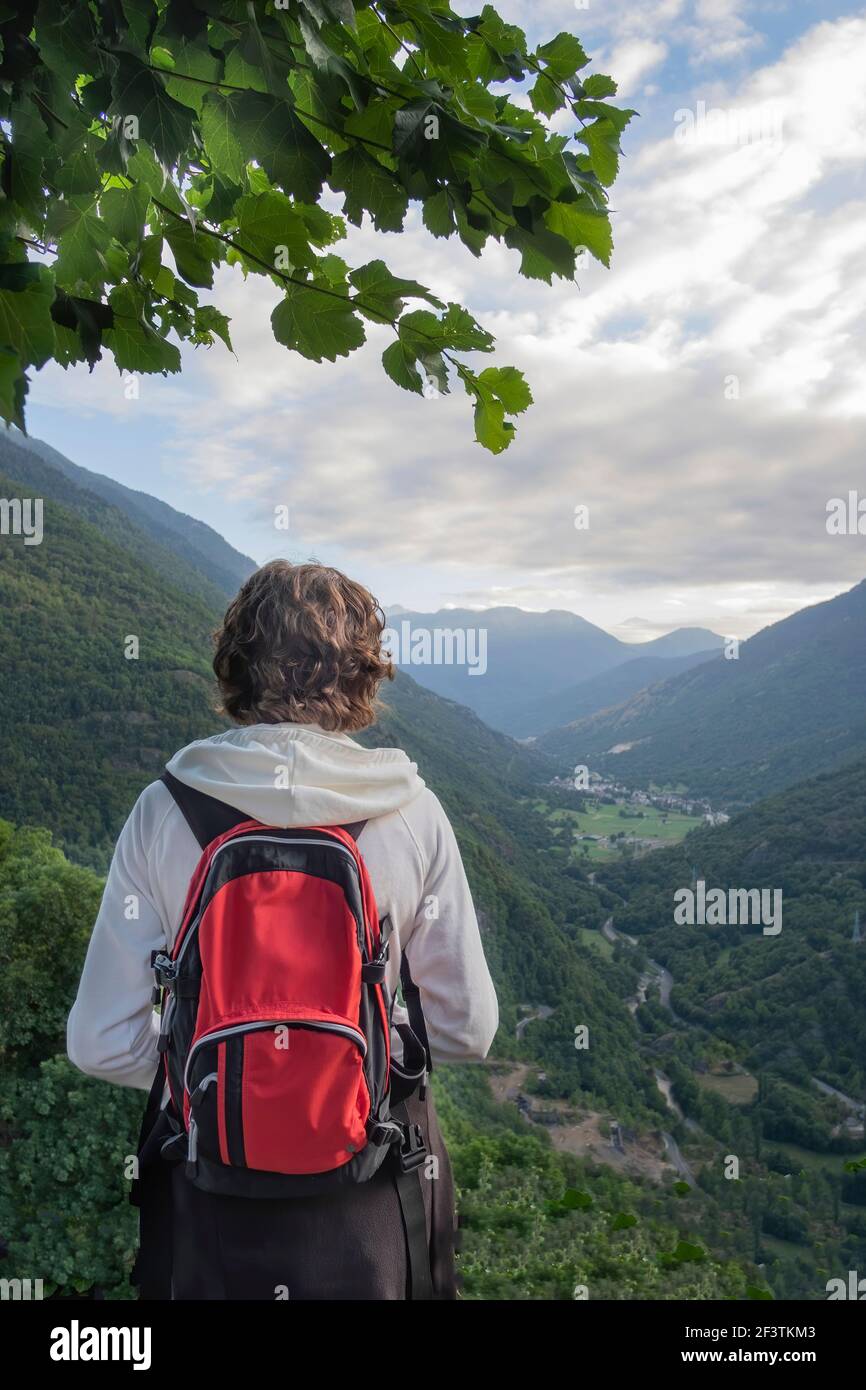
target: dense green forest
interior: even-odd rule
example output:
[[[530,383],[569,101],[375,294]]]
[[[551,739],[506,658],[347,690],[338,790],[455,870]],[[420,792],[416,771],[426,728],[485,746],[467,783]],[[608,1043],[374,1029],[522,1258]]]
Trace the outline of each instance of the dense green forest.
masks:
[[[814,1297],[830,1271],[866,1263],[866,1180],[847,1166],[864,1154],[863,1106],[866,1101],[866,941],[853,941],[858,914],[866,917],[866,764],[861,761],[771,797],[735,817],[727,826],[694,830],[680,846],[602,866],[598,877],[618,901],[614,913],[617,929],[638,941],[635,949],[619,944],[614,957],[638,970],[654,960],[674,977],[668,1008],[654,990],[638,1013],[642,1056],[672,1082],[674,1099],[685,1117],[672,1126],[729,1228],[739,1221],[738,1250],[746,1255],[752,1230],[754,1260],[764,1265],[777,1296]],[[674,893],[700,879],[710,888],[770,888],[782,890],[782,928],[778,935],[764,935],[760,925],[674,925]],[[741,1158],[741,1181],[725,1181],[722,1160],[729,1153]],[[701,1228],[712,1239],[712,1224]]]
[[[208,710],[213,701],[207,639],[214,625],[215,609],[175,587],[120,543],[117,524],[108,532],[45,494],[44,502],[45,539],[41,545],[3,544],[0,548],[0,703],[5,713],[0,732],[0,812],[17,823],[46,824],[80,861],[104,868],[112,840],[140,789],[160,772],[169,751],[220,725]],[[0,495],[16,496],[14,481],[0,475]],[[132,655],[131,638],[138,641],[138,656]]]
[[[555,757],[564,773],[580,762],[609,773],[627,785],[647,788],[652,784],[681,790],[737,807],[866,754],[866,580],[837,598],[802,610],[758,633],[739,647],[736,659],[712,660],[641,692],[626,702],[540,736],[537,746]]]
[[[628,901],[616,910],[617,927],[638,937],[646,952],[668,967],[675,978],[672,1006],[691,1026],[737,1046],[745,1063],[800,1085],[813,1074],[861,1099],[866,1091],[866,944],[851,944],[856,911],[866,919],[866,762],[861,761],[763,801],[722,827],[697,829],[678,847],[603,869],[604,882]],[[782,890],[782,929],[776,936],[764,935],[760,926],[675,926],[673,920],[673,892],[692,883],[697,876],[713,887],[772,888]]]

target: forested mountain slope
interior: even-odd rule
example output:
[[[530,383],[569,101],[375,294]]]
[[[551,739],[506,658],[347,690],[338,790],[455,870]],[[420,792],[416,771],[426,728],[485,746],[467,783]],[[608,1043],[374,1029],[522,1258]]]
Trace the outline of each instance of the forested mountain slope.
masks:
[[[713,660],[639,694],[618,708],[601,712],[543,736],[538,746],[558,758],[563,768],[586,762],[630,785],[647,787],[651,782],[727,802],[743,804],[866,753],[866,586],[866,582],[827,602],[807,608],[763,630],[741,645],[737,659]]]
[[[761,801],[721,828],[695,830],[678,848],[657,852],[631,865],[605,866],[603,880],[627,900],[616,912],[617,926],[638,937],[642,947],[671,970],[675,980],[672,1001],[675,1012],[694,1027],[734,1046],[744,1065],[808,1087],[812,1075],[866,1101],[866,941],[853,943],[855,917],[859,911],[866,939],[866,760],[861,760]],[[765,936],[760,925],[674,925],[674,892],[700,878],[708,887],[782,890],[782,931]]]
[[[100,498],[125,516],[137,530],[147,536],[151,544],[151,563],[162,560],[166,551],[172,554],[223,596],[231,596],[255,567],[254,562],[228,544],[223,537],[202,521],[178,511],[159,499],[74,463],[50,445],[11,429],[0,431],[0,469],[25,480],[43,480],[48,494],[75,505],[73,489]],[[56,473],[67,483],[65,499],[59,496]]]
[[[637,693],[712,659],[719,659],[717,652],[708,650],[673,656],[640,656],[602,672],[562,691],[530,701],[514,714],[510,722],[511,733],[520,738],[535,736],[600,711],[619,705]]]

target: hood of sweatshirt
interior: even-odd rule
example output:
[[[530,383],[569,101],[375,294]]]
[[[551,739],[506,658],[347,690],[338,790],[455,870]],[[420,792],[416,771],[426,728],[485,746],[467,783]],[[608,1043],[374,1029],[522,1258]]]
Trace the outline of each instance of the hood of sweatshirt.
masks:
[[[239,727],[187,745],[168,762],[167,768],[178,780],[237,809],[262,823],[284,827],[345,824],[386,815],[406,806],[426,785],[405,753],[395,748],[366,748],[344,734],[326,732],[315,725],[280,723]]]

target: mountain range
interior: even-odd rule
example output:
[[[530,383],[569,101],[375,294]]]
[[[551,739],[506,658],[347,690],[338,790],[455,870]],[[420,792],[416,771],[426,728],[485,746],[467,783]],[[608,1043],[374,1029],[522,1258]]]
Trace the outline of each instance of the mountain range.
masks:
[[[588,701],[594,710],[614,702],[602,681],[587,689],[588,682],[629,663],[632,675],[611,690],[633,692],[644,675],[656,680],[683,668],[675,664],[700,652],[707,656],[722,647],[723,639],[705,628],[683,628],[646,642],[626,643],[569,610],[536,612],[505,606],[480,610],[453,608],[424,613],[395,607],[389,626],[397,639],[391,650],[396,664],[434,692],[472,708],[488,724],[517,737],[536,735],[583,712]],[[470,660],[459,663],[413,659],[413,635],[441,631],[466,633],[466,647]],[[632,666],[637,660],[652,662],[647,669]]]
[[[865,580],[836,598],[804,609],[768,627],[732,651],[731,659],[715,657],[662,683],[643,689],[615,708],[602,710],[546,733],[537,740],[537,748],[554,756],[563,770],[584,763],[628,785],[666,787],[737,806],[866,754],[866,584]]]

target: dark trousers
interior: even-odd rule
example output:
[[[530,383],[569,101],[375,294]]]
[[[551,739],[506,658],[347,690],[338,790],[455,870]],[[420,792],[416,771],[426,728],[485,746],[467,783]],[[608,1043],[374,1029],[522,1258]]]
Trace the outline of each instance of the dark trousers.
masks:
[[[203,1193],[186,1179],[182,1164],[173,1165],[164,1176],[171,1207],[170,1258],[162,1262],[170,1281],[161,1293],[152,1281],[141,1296],[191,1300],[259,1300],[274,1301],[405,1300],[408,1296],[408,1261],[401,1213],[390,1162],[371,1181],[324,1195],[281,1200],[236,1198]],[[411,1121],[421,1124],[429,1153],[437,1160],[432,1177],[420,1169],[430,1244],[434,1292],[438,1299],[456,1299],[454,1259],[455,1206],[452,1170],[429,1092],[424,1103],[413,1097],[406,1102]],[[142,1250],[148,1245],[146,1205],[142,1209]],[[165,1223],[161,1235],[152,1231],[150,1240],[166,1239]],[[153,1265],[152,1247],[147,1263]]]

